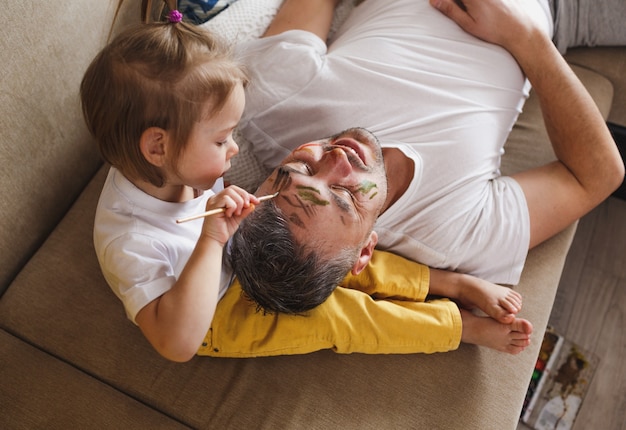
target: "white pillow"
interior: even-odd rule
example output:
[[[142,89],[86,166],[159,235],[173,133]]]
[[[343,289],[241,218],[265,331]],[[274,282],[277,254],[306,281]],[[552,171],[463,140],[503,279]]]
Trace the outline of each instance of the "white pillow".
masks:
[[[276,14],[281,5],[284,0],[237,0],[226,9],[210,20],[200,26],[218,34],[230,43],[236,43],[260,37],[265,31]]]
[[[224,10],[208,21],[199,25],[220,35],[227,41],[231,43],[236,43],[260,37],[265,31],[273,19],[284,0],[237,0]],[[363,0],[341,0],[336,8],[329,35],[329,40],[345,20],[354,6]]]

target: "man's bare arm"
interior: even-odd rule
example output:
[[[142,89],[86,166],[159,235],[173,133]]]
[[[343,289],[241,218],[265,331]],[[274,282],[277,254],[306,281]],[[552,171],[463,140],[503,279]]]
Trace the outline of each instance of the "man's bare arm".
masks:
[[[262,37],[275,35],[289,30],[298,29],[308,31],[315,34],[325,41],[328,35],[332,21],[334,10],[339,0],[285,0],[274,19]]]
[[[528,201],[531,223],[531,247],[545,240],[588,212],[608,197],[622,182],[624,175],[624,166],[616,146],[594,101],[550,41],[543,38],[532,51],[525,51],[517,58],[533,86],[535,92],[539,98],[545,124],[558,161],[530,171],[513,176],[521,185]],[[537,56],[541,61],[533,60]]]
[[[535,246],[558,232],[588,212],[609,196],[622,182],[624,175],[624,166],[616,146],[597,107],[591,97],[554,46],[548,35],[539,28],[525,13],[517,0],[464,0],[465,11],[452,0],[430,0],[432,4],[471,34],[489,42],[501,45],[515,57],[531,83],[539,99],[549,136],[558,161],[541,167],[514,175],[524,192],[528,203],[531,230],[530,247]]]

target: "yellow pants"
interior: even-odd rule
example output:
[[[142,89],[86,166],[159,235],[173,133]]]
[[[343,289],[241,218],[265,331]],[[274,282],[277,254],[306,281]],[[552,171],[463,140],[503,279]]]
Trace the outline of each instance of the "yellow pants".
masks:
[[[278,355],[303,354],[323,349],[331,349],[339,353],[350,353],[355,352],[373,354],[400,353],[429,353],[450,351],[456,349],[460,342],[462,327],[460,312],[456,304],[446,299],[425,301],[429,284],[429,268],[387,252],[375,251],[370,265],[358,276],[349,275],[324,303],[304,315],[270,314],[266,315],[256,311],[256,306],[243,295],[239,282],[235,281],[218,304],[211,328],[197,354],[218,357],[254,357]]]

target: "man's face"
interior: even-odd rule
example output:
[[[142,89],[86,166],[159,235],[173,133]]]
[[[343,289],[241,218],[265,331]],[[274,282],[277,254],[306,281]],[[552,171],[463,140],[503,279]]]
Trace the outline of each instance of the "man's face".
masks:
[[[328,138],[305,144],[294,150],[259,188],[257,195],[279,193],[275,201],[290,221],[292,232],[299,243],[317,244],[327,256],[332,256],[340,249],[360,247],[369,235],[387,195],[387,184],[381,148],[375,136],[365,129],[353,128]]]

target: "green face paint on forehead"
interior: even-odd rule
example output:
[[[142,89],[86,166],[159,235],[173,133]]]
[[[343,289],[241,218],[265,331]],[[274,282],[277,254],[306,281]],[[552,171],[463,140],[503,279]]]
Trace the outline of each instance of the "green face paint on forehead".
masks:
[[[310,202],[311,204],[319,206],[326,206],[330,204],[330,202],[319,198],[320,191],[312,187],[303,186],[297,185],[296,188],[298,191],[298,196],[304,201]]]

